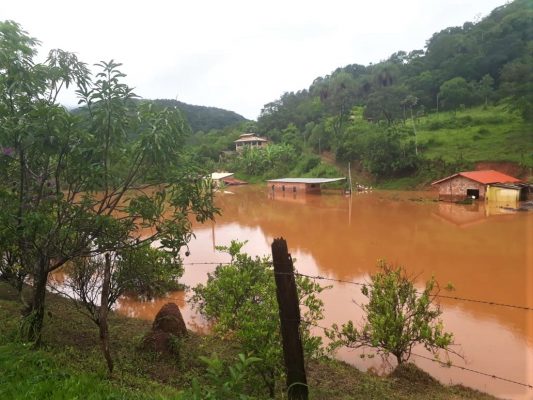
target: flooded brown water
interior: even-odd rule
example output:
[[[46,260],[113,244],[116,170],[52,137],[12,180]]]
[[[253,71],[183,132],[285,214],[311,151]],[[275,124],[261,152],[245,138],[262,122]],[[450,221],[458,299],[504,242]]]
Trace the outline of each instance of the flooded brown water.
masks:
[[[533,308],[533,212],[508,212],[495,205],[487,206],[482,202],[469,206],[435,202],[433,193],[400,192],[378,192],[355,194],[350,198],[336,192],[295,197],[292,193],[271,198],[266,187],[235,187],[217,194],[217,203],[223,212],[214,224],[194,225],[195,239],[189,246],[191,255],[185,259],[186,271],[182,281],[190,287],[207,279],[207,273],[216,267],[212,264],[199,265],[194,263],[228,262],[228,256],[215,251],[214,245],[227,245],[232,239],[249,240],[243,250],[253,255],[268,255],[273,238],[283,236],[287,241],[299,272],[348,281],[363,282],[376,270],[376,260],[381,259],[404,266],[409,273],[418,276],[417,281],[421,286],[433,274],[442,287],[450,282],[457,289],[449,295],[465,298],[490,301]],[[533,385],[533,311],[441,298],[444,326],[453,333],[465,360],[453,359],[455,365]],[[533,390],[455,368],[445,368],[429,361],[412,356],[412,361],[444,383],[460,383],[504,398],[533,399]],[[362,315],[353,300],[360,302],[364,300],[359,287],[346,283],[333,283],[333,288],[322,293],[327,317],[320,324],[324,326],[349,320],[359,321]],[[151,302],[141,303],[133,299],[121,299],[119,310],[123,314],[151,320],[160,307],[171,298],[182,308],[190,329],[202,330],[202,318],[192,312],[186,302],[186,293],[178,292]],[[358,352],[340,351],[336,356],[363,369],[385,370],[376,360],[362,360]],[[417,353],[427,355],[420,348]]]

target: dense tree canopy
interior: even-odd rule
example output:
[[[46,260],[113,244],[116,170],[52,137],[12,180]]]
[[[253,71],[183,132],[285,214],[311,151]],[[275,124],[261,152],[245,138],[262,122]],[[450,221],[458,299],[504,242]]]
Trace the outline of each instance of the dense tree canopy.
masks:
[[[530,65],[533,36],[533,6],[529,0],[517,0],[496,9],[487,17],[477,23],[466,22],[462,27],[450,27],[436,33],[427,41],[425,50],[398,51],[384,61],[367,67],[355,64],[339,68],[329,75],[315,79],[309,89],[293,93],[286,93],[279,99],[266,105],[258,121],[259,130],[265,134],[274,127],[281,130],[293,122],[300,130],[310,121],[318,122],[325,115],[341,115],[356,105],[364,105],[368,107],[364,114],[371,118],[378,118],[390,121],[402,118],[399,102],[392,98],[400,91],[416,96],[427,111],[436,109],[439,91],[446,82],[459,83],[452,91],[445,90],[448,106],[482,104],[487,98],[487,84],[494,91],[497,99],[516,98],[531,104],[527,97],[527,85],[531,85],[531,77],[527,70]],[[303,104],[315,104],[313,112],[301,113]],[[526,84],[526,90],[521,91],[519,87],[511,82]]]
[[[28,309],[29,338],[38,340],[42,326],[46,287],[50,273],[75,259],[113,254],[122,249],[131,249],[156,242],[179,261],[178,251],[191,238],[191,223],[188,216],[193,213],[200,222],[213,216],[212,189],[201,177],[203,172],[193,167],[182,154],[187,127],[178,109],[160,109],[147,102],[132,102],[136,94],[121,81],[124,75],[115,61],[96,64],[97,74],[92,78],[88,67],[73,54],[60,50],[52,50],[44,63],[35,63],[37,42],[12,21],[0,22],[0,276],[21,280],[28,275],[33,283],[33,294]],[[61,89],[73,86],[84,108],[78,113],[71,113],[55,102]]]
[[[180,109],[191,128],[192,132],[204,131],[202,132],[207,132],[213,129],[222,129],[246,121],[246,119],[240,115],[234,112],[214,107],[210,107],[187,104],[176,100],[160,99],[153,100],[154,104],[165,107]]]
[[[299,131],[303,143],[315,151],[332,150],[344,160],[349,160],[350,154],[363,154],[365,149],[361,148],[354,152],[354,144],[361,145],[360,141],[354,141],[353,130],[368,131],[370,127],[362,125],[366,120],[374,124],[375,142],[389,136],[384,133],[385,129],[401,130],[398,125],[411,124],[416,143],[416,119],[421,116],[442,111],[453,111],[478,106],[501,105],[521,116],[526,123],[533,120],[533,59],[533,3],[528,0],[516,0],[494,10],[485,18],[475,23],[467,22],[460,26],[447,28],[433,34],[427,41],[424,49],[396,52],[384,61],[366,66],[355,64],[336,69],[329,75],[316,78],[308,89],[283,94],[280,98],[265,105],[257,122],[257,131],[276,141],[285,141],[281,133],[290,127]],[[398,163],[393,154],[388,154],[391,166]],[[354,110],[362,110],[363,120],[354,116]],[[406,99],[417,99],[414,104]],[[367,159],[367,165],[374,164]]]

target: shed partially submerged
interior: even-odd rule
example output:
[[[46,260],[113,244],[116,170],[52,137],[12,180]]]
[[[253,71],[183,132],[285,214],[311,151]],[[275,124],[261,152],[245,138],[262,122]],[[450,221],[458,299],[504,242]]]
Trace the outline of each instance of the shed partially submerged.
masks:
[[[247,184],[247,182],[237,179],[234,177],[234,173],[224,172],[215,172],[211,174],[211,180],[212,180],[215,187],[219,187],[223,185],[227,185],[231,186],[236,185],[240,185]]]
[[[489,188],[507,188],[511,191],[516,191],[517,200],[521,198],[526,192],[527,185],[523,185],[519,179],[494,170],[485,170],[483,171],[474,171],[460,172],[439,180],[432,183],[432,185],[438,188],[439,194],[439,198],[446,198],[452,200],[458,200],[467,198],[482,199],[490,199],[501,190]],[[508,198],[509,194],[507,191],[506,195]]]
[[[525,185],[515,184],[508,184],[498,183],[496,184],[492,184],[487,186],[486,193],[486,198],[496,202],[505,203],[515,203],[521,200],[527,200],[527,191]]]
[[[307,193],[321,193],[321,184],[336,182],[346,180],[345,176],[340,178],[285,178],[268,180],[267,183],[272,192],[280,191],[283,192],[291,192],[296,193],[300,192]]]
[[[232,177],[234,174],[235,173],[223,172],[213,172],[211,175],[211,180],[216,181],[220,181],[226,178]]]

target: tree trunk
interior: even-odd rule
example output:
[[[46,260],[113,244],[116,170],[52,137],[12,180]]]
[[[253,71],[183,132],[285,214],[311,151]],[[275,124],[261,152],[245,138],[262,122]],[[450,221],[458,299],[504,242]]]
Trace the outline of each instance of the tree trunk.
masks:
[[[397,365],[399,366],[403,364],[403,360],[402,355],[399,355],[395,354],[395,356],[397,360]]]
[[[40,259],[37,268],[37,272],[34,276],[32,299],[32,301],[26,317],[28,322],[28,329],[25,335],[29,341],[33,342],[37,345],[40,345],[45,310],[44,309],[45,304],[46,288],[48,277],[48,264],[46,260]]]
[[[102,289],[98,322],[100,337],[102,351],[106,360],[109,374],[112,374],[113,370],[113,361],[110,353],[109,334],[107,319],[108,319],[108,304],[110,288],[111,274],[111,258],[108,252],[105,256],[105,266]]]
[[[415,140],[415,154],[418,155],[418,148],[417,135],[415,123],[413,116],[412,109],[411,107],[411,118],[412,124]]]

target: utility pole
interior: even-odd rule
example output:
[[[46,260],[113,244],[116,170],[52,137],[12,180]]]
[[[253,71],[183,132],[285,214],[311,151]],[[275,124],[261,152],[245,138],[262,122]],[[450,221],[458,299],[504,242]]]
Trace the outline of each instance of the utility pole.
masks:
[[[350,190],[349,188],[350,192],[350,196],[352,193],[353,187],[352,183],[351,170],[351,164],[349,161],[348,166],[349,182]]]

